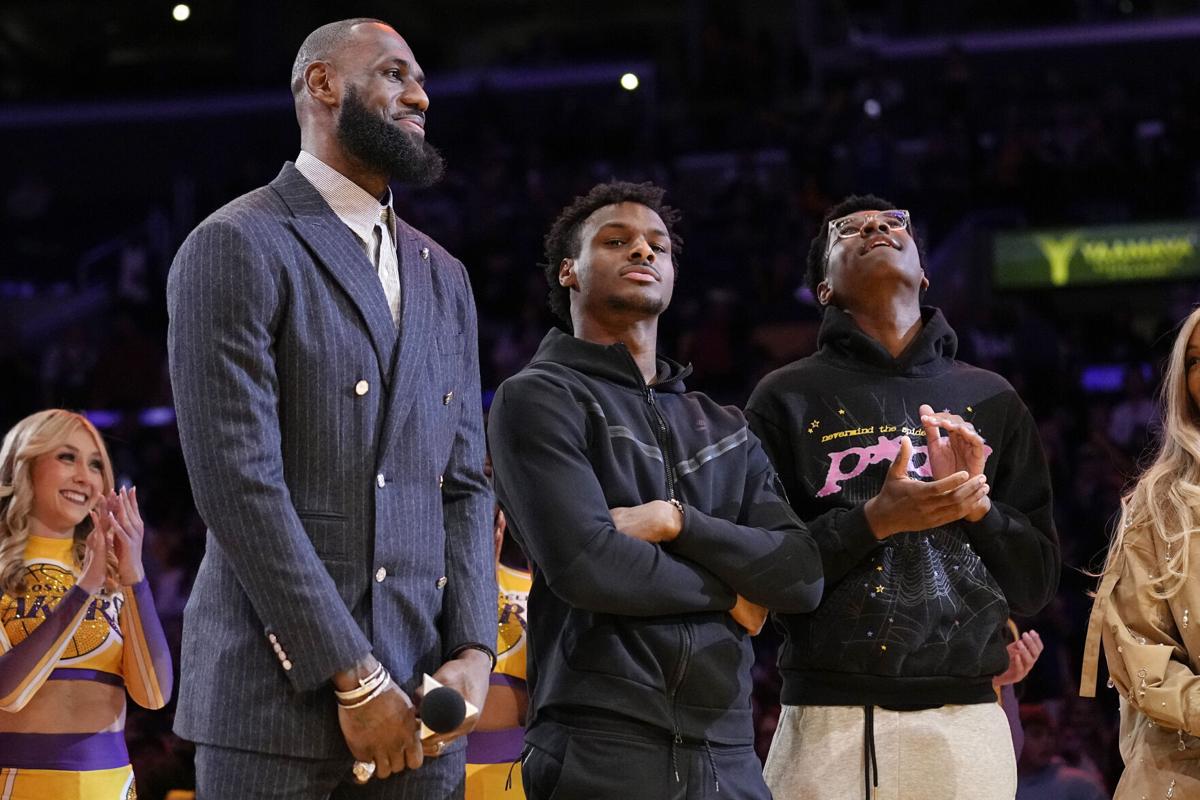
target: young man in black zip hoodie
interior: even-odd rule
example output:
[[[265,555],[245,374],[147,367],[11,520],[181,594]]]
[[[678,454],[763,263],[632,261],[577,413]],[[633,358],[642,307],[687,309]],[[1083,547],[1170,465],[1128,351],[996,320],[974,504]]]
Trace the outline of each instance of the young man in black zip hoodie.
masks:
[[[938,309],[919,305],[927,283],[909,215],[881,198],[851,196],[830,210],[809,252],[809,283],[825,311],[816,353],[766,376],[751,396],[746,415],[778,469],[791,502],[820,544],[826,583],[821,605],[810,613],[779,615],[787,636],[780,657],[784,707],[766,766],[766,779],[778,800],[839,800],[866,796],[894,800],[968,797],[1012,800],[1016,785],[1014,755],[1005,715],[996,701],[991,679],[1008,665],[1003,629],[1010,613],[1033,614],[1049,603],[1057,586],[1061,558],[1052,518],[1050,482],[1034,421],[1012,387],[1001,376],[955,361],[956,337]]]
[[[531,703],[523,777],[528,798],[770,798],[753,747],[750,635],[763,624],[753,605],[801,614],[815,608],[823,586],[817,544],[782,497],[774,470],[740,413],[683,388],[690,369],[656,354],[657,321],[671,300],[681,239],[673,229],[679,214],[662,203],[663,191],[650,184],[601,183],[564,209],[545,240],[552,307],[574,332],[550,331],[529,366],[501,386],[491,408],[489,434],[497,494],[513,533],[530,557],[535,578],[529,598],[529,684]]]

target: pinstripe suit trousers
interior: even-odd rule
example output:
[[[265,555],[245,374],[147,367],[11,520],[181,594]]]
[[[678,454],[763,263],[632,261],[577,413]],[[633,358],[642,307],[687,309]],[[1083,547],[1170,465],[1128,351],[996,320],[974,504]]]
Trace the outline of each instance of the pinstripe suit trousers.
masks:
[[[459,800],[463,797],[465,777],[465,748],[460,748],[436,759],[426,759],[422,767],[380,780],[374,779],[361,786],[354,783],[351,773],[352,761],[345,759],[302,759],[200,744],[196,748],[197,785],[202,788],[196,800],[289,800],[300,797],[324,800],[420,800],[431,797]]]

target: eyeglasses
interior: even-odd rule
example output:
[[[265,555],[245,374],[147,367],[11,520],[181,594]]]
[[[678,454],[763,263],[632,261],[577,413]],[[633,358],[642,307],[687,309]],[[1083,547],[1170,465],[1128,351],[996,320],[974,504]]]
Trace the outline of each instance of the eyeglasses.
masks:
[[[880,232],[885,233],[895,230],[904,229],[911,231],[911,218],[908,210],[898,209],[893,209],[858,215],[846,216],[829,222],[826,258],[838,240],[850,238],[861,235],[864,228],[873,220],[878,220],[877,224]]]

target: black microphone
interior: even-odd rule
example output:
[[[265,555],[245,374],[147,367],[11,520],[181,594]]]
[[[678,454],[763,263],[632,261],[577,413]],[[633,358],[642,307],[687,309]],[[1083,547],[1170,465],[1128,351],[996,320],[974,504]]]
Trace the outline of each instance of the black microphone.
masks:
[[[439,685],[429,676],[425,674],[425,685],[435,686],[425,693],[421,702],[420,712],[422,725],[421,734],[423,743],[431,741],[432,735],[450,733],[462,724],[466,716],[466,702],[462,695],[452,688]],[[374,762],[363,762],[355,761],[352,770],[356,782],[363,784],[370,780],[376,769]],[[438,740],[435,755],[441,755],[446,743]],[[425,734],[426,729],[432,733]]]
[[[433,689],[424,695],[420,709],[421,719],[425,726],[436,733],[448,733],[459,727],[464,721],[466,714],[466,702],[460,693],[450,687],[442,686]]]

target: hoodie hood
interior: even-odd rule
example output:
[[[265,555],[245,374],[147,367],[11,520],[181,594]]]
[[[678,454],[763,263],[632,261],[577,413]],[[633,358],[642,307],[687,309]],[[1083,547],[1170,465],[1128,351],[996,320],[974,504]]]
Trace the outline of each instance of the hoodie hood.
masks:
[[[622,386],[641,391],[647,387],[632,355],[624,344],[602,345],[586,341],[555,328],[547,333],[530,363],[532,365],[547,362],[563,365],[589,375],[607,380]],[[652,386],[658,392],[681,393],[685,391],[683,380],[691,374],[691,365],[684,366],[661,355],[656,355],[656,376]]]
[[[927,376],[939,374],[952,366],[957,349],[957,337],[938,308],[929,306],[921,307],[922,328],[906,349],[897,357],[893,357],[880,342],[867,334],[858,326],[851,314],[834,306],[827,306],[818,336],[819,356],[859,370],[877,371],[893,375]]]

